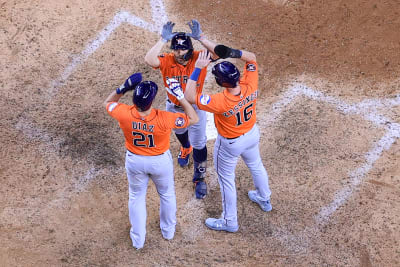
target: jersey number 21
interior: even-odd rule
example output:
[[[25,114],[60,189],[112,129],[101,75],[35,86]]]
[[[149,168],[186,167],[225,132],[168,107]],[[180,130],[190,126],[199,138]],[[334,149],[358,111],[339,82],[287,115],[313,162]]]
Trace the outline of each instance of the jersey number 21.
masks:
[[[137,146],[138,147],[155,147],[154,140],[154,136],[151,134],[146,135],[142,133],[138,132],[132,132],[133,138],[133,145]],[[146,142],[146,139],[148,139],[148,142]]]

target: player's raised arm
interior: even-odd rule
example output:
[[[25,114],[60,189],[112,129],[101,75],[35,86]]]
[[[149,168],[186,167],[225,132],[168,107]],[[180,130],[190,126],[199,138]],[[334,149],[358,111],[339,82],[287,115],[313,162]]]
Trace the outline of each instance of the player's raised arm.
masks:
[[[188,102],[194,104],[196,103],[196,99],[197,95],[196,87],[198,78],[202,69],[207,67],[209,65],[210,61],[210,55],[211,54],[204,50],[202,51],[201,51],[197,60],[195,64],[195,69],[194,69],[186,86],[185,93],[184,95]]]
[[[110,94],[103,103],[103,104],[106,108],[108,104],[112,102],[118,102],[123,95],[127,92],[133,90],[142,80],[142,74],[140,73],[134,73],[119,87],[114,91],[110,93]]]
[[[160,53],[165,43],[166,43],[174,37],[177,34],[172,32],[172,30],[175,24],[171,22],[166,22],[168,23],[164,24],[161,32],[161,37],[157,43],[148,51],[144,58],[146,63],[152,67],[156,67],[155,68],[160,66],[160,62],[158,58],[158,56]]]
[[[253,53],[248,51],[235,49],[220,44],[216,46],[215,45],[214,50],[215,54],[221,58],[225,59],[226,58],[238,58],[246,62],[255,61],[256,61],[256,55]]]
[[[201,44],[211,53],[212,53],[211,58],[216,59],[218,59],[218,56],[214,53],[214,49],[216,45],[217,44],[207,39],[206,35],[202,32],[200,25],[200,23],[196,20],[194,19],[187,23],[190,28],[192,32],[187,34],[189,36],[196,40],[200,41]]]
[[[192,105],[185,99],[183,91],[179,81],[175,79],[171,78],[167,80],[168,87],[166,89],[169,93],[175,96],[183,108],[185,113],[186,113],[189,118],[189,124],[191,125],[196,124],[199,120],[197,113],[194,109]]]

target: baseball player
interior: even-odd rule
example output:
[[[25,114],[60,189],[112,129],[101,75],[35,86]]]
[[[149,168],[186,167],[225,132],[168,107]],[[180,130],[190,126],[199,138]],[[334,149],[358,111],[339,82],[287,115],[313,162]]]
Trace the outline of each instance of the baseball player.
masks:
[[[165,86],[167,86],[167,79],[173,78],[179,81],[184,92],[189,77],[195,67],[195,63],[199,55],[200,51],[194,51],[191,39],[192,38],[201,42],[209,42],[200,29],[200,24],[195,19],[188,23],[192,32],[187,34],[184,32],[171,32],[175,24],[171,22],[166,23],[163,27],[159,41],[149,50],[145,57],[146,63],[152,67],[161,71]],[[198,109],[196,105],[193,105],[199,117],[199,122],[187,128],[183,128],[174,129],[175,134],[181,145],[180,152],[178,156],[178,162],[181,167],[188,166],[190,155],[193,150],[194,169],[193,180],[196,198],[201,199],[205,197],[207,193],[207,185],[205,180],[207,164],[207,149],[206,144],[207,140],[206,133],[206,112]],[[182,108],[178,100],[171,94],[167,92],[166,110],[172,112],[182,112]],[[204,83],[206,75],[206,68],[200,72],[196,85],[197,92],[201,93]],[[171,40],[171,45],[172,53],[160,53],[165,44]]]
[[[128,78],[125,83],[110,94],[104,102],[109,115],[118,121],[125,137],[126,154],[125,163],[129,187],[129,217],[131,225],[130,234],[133,246],[137,249],[142,248],[145,242],[146,228],[146,192],[149,179],[153,180],[160,198],[160,225],[162,236],[168,240],[174,237],[176,221],[176,201],[173,176],[173,160],[169,150],[171,129],[185,128],[198,122],[198,115],[191,105],[186,101],[178,82],[175,82],[172,89],[177,92],[177,98],[185,114],[168,112],[152,108],[152,103],[157,93],[158,87],[153,81],[142,81],[141,73],[135,73]],[[133,90],[133,105],[118,103],[119,99],[127,92]]]
[[[239,228],[237,216],[237,199],[235,183],[235,169],[239,155],[241,156],[251,173],[256,190],[249,191],[248,195],[251,201],[256,202],[263,211],[272,211],[270,197],[271,193],[268,182],[268,175],[262,163],[259,151],[259,144],[260,134],[256,122],[256,106],[258,94],[258,68],[255,54],[247,51],[232,49],[223,45],[211,47],[220,58],[238,58],[246,62],[241,80],[239,71],[234,64],[224,61],[214,65],[212,71],[218,85],[225,88],[222,92],[212,95],[203,94],[196,92],[195,87],[199,74],[210,63],[209,54],[205,51],[201,52],[195,64],[195,68],[186,87],[185,96],[190,103],[196,103],[199,109],[214,113],[214,119],[218,134],[214,147],[214,164],[218,177],[222,198],[222,204],[223,210],[220,218],[208,218],[205,222],[206,226],[217,231],[237,232]]]

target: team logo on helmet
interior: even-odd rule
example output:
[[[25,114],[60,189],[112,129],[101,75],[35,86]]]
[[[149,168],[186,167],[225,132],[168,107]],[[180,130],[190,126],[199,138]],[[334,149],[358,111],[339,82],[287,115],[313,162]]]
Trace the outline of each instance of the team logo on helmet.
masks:
[[[178,117],[175,121],[175,125],[179,127],[182,127],[185,123],[185,119],[182,117]]]
[[[170,48],[174,50],[188,50],[193,49],[193,46],[191,40],[189,36],[187,36],[185,32],[179,32],[172,38],[171,42],[171,46]]]
[[[181,39],[177,39],[177,41],[179,45],[183,45],[185,41],[186,40]]]

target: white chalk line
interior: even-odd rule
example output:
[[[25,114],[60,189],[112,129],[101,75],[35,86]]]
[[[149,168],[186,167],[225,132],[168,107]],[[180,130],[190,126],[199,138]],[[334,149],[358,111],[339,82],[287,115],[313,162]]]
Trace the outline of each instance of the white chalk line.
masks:
[[[394,99],[381,99],[377,100],[371,99],[355,104],[348,104],[337,98],[325,95],[321,92],[315,91],[302,84],[296,83],[288,89],[278,102],[274,103],[268,115],[261,124],[266,127],[276,120],[279,115],[282,111],[288,105],[296,98],[300,96],[305,96],[320,102],[325,102],[332,105],[341,112],[348,115],[361,115],[364,119],[373,123],[377,126],[386,129],[385,135],[377,142],[373,148],[364,155],[366,162],[361,166],[349,174],[350,184],[341,190],[336,192],[334,200],[329,204],[321,209],[315,219],[319,226],[326,223],[331,215],[341,206],[346,202],[353,192],[362,182],[368,172],[372,169],[373,165],[380,157],[383,151],[390,149],[391,145],[400,137],[400,125],[379,114],[370,107],[377,106],[384,106],[387,102],[392,106],[400,104],[400,98],[396,96]]]
[[[95,39],[89,43],[81,53],[73,58],[71,63],[66,67],[60,77],[53,81],[48,91],[50,99],[54,97],[65,83],[73,72],[93,54],[109,37],[122,23],[128,23],[134,26],[140,27],[152,32],[156,32],[160,30],[162,25],[168,20],[162,0],[151,0],[152,14],[153,23],[149,23],[138,17],[126,11],[119,11],[108,24],[100,31]]]

